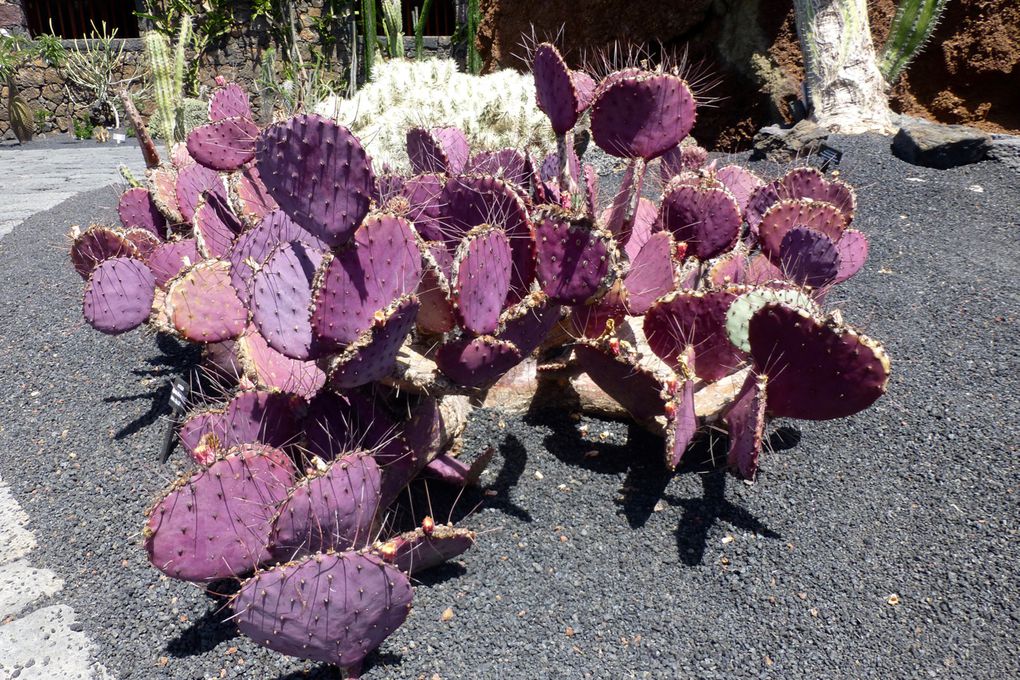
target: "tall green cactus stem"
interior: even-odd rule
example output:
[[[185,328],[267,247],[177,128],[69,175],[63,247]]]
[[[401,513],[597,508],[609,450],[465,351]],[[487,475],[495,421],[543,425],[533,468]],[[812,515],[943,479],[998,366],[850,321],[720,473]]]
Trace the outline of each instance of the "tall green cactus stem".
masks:
[[[422,59],[424,52],[424,31],[428,15],[432,4],[432,0],[424,0],[417,20],[414,27],[415,41],[415,53],[417,59]]]
[[[402,5],[401,0],[382,0],[382,6],[383,26],[387,43],[387,50],[389,58],[400,58],[404,56],[403,48],[402,15]]]
[[[364,38],[364,52],[363,56],[365,77],[366,82],[371,80],[378,40],[377,35],[376,0],[362,0],[362,9],[361,13],[362,19]]]
[[[466,66],[469,73],[476,74],[480,73],[482,66],[481,57],[477,47],[477,37],[480,20],[479,0],[468,0],[467,7],[466,27],[467,31],[467,51]]]
[[[893,20],[888,38],[881,55],[880,69],[887,82],[891,85],[895,84],[904,70],[921,51],[933,32],[949,0],[900,0]]]
[[[175,102],[176,106],[175,115],[175,130],[178,137],[172,141],[183,141],[187,132],[184,126],[184,110],[183,101],[185,92],[184,87],[184,81],[186,65],[186,49],[192,38],[192,31],[193,25],[191,16],[185,15],[182,19],[174,54],[173,71],[173,91],[176,97]]]
[[[159,133],[169,148],[177,141],[182,141],[185,129],[183,100],[184,90],[184,77],[186,62],[186,47],[191,38],[192,20],[188,15],[181,20],[180,30],[172,59],[168,39],[163,35],[155,31],[148,32],[144,38],[152,75],[155,102],[159,113]]]

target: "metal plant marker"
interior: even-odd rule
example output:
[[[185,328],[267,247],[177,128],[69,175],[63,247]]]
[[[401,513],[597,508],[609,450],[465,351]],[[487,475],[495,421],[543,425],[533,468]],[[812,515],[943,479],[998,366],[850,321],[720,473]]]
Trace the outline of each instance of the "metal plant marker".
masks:
[[[172,451],[174,442],[174,435],[186,406],[189,391],[188,384],[179,376],[173,379],[169,402],[171,411],[165,432],[160,457],[161,463],[166,463]]]

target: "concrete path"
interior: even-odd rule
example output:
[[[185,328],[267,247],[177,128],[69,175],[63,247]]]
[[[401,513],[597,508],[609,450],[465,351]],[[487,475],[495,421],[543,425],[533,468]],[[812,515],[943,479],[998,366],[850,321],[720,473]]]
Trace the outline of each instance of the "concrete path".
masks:
[[[93,659],[93,646],[83,631],[72,608],[55,602],[64,581],[53,571],[32,566],[32,552],[36,545],[35,537],[27,527],[29,518],[14,499],[5,483],[0,477],[0,680],[53,680],[106,680],[110,677],[105,668]]]
[[[91,143],[56,145],[37,148],[0,147],[0,238],[34,213],[49,209],[58,203],[78,193],[123,181],[119,171],[120,165],[126,165],[139,178],[144,175],[144,164],[139,148],[133,139],[121,145],[97,144]]]

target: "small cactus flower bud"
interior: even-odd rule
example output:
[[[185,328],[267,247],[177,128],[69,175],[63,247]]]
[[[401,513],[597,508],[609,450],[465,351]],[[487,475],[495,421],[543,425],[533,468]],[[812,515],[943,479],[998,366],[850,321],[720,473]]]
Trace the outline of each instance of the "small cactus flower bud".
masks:
[[[427,516],[423,519],[421,527],[426,536],[431,536],[435,528],[435,522],[431,516]]]
[[[675,402],[670,401],[665,404],[664,409],[667,419],[671,419],[675,416],[677,408]]]
[[[388,562],[393,562],[396,558],[398,547],[396,539],[383,543],[379,549],[379,553],[384,560]]]
[[[614,337],[608,340],[608,346],[610,350],[614,356],[619,356],[621,352],[621,343],[619,339]]]
[[[682,261],[686,256],[688,250],[688,246],[686,242],[681,242],[676,245],[675,254],[677,260]]]

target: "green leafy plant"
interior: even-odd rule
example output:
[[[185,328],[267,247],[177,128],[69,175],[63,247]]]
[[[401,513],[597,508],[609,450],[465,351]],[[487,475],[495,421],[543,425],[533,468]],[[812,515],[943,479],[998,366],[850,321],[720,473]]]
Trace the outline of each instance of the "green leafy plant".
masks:
[[[47,36],[40,40],[32,41],[20,35],[0,35],[0,81],[6,85],[8,90],[7,105],[11,126],[18,140],[23,143],[32,139],[34,127],[34,114],[28,103],[20,94],[14,79],[16,73],[23,65],[36,58],[42,59],[47,65],[56,66],[60,64],[64,56],[64,49],[59,40],[52,36]]]
[[[73,132],[75,137],[79,139],[92,139],[95,130],[95,126],[86,118],[75,118],[73,122]]]
[[[288,115],[311,110],[320,102],[333,96],[344,89],[346,84],[341,77],[333,73],[327,60],[318,54],[310,65],[300,59],[296,62],[280,62],[275,49],[269,47],[263,54],[260,71],[256,78],[257,86],[262,95],[263,113],[265,118],[271,117],[274,110]]]

